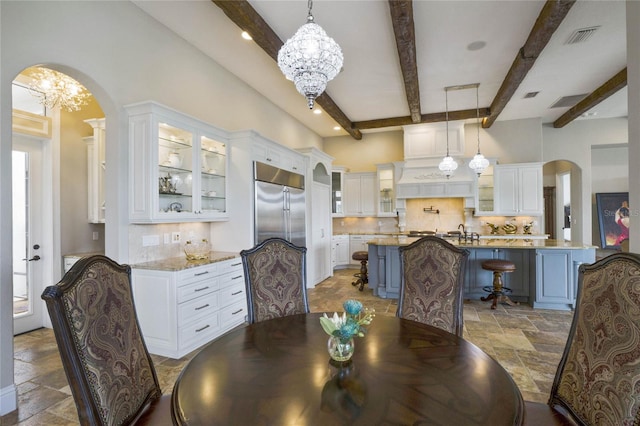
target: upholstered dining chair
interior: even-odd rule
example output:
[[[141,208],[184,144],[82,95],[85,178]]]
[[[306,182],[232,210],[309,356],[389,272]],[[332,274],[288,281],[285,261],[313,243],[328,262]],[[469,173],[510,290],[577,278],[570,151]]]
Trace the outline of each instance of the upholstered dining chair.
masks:
[[[437,327],[461,337],[463,332],[463,292],[464,274],[469,251],[454,246],[443,239],[433,236],[426,236],[408,245],[399,248],[401,267],[401,282],[398,305],[396,316],[402,318],[420,322]]]
[[[618,253],[606,257],[590,265],[582,264],[579,269],[576,307],[564,352],[558,366],[547,404],[525,402],[525,424],[533,425],[640,425],[640,254]]]
[[[245,279],[248,309],[248,323],[254,323],[285,316],[309,312],[306,283],[306,248],[297,246],[282,238],[270,238],[252,248],[240,252],[243,264]]]
[[[129,266],[121,265],[102,255],[94,255],[82,259],[75,263],[58,284],[47,287],[41,296],[46,303],[64,368],[75,402],[81,425],[172,425],[170,395],[162,395],[153,363],[141,334],[135,310],[130,281],[131,271]]]

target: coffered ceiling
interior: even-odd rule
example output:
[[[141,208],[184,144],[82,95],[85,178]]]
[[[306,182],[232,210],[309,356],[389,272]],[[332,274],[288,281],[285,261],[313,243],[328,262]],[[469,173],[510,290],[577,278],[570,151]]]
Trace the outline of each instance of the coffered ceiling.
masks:
[[[300,0],[134,1],[140,8],[226,68],[277,105],[323,137],[349,134],[358,140],[363,133],[423,122],[443,121],[445,109],[445,87],[479,83],[479,105],[484,128],[505,120],[537,118],[556,127],[570,125],[573,120],[627,116],[625,2],[616,0],[588,1],[469,0],[443,1],[315,0],[312,11],[316,21],[342,48],[345,60],[342,72],[329,84],[325,93],[317,102],[323,113],[318,115],[308,110],[305,99],[281,73],[274,58],[280,45],[306,21],[308,1]],[[449,119],[476,119],[476,89],[449,91]],[[244,40],[239,34],[245,29],[254,37],[253,41]]]

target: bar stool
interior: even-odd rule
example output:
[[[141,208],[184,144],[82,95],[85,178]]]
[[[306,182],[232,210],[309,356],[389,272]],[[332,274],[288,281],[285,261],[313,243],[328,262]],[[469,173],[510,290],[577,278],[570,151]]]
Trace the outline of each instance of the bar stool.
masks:
[[[353,275],[358,279],[352,283],[352,285],[355,286],[359,285],[359,290],[363,292],[364,285],[368,283],[367,267],[368,255],[368,251],[357,251],[353,253],[352,258],[353,260],[360,261],[361,265],[360,272]]]
[[[492,300],[491,309],[496,309],[497,303],[506,303],[511,306],[519,305],[518,303],[511,300],[507,295],[512,290],[509,288],[503,287],[502,274],[515,271],[516,269],[515,264],[510,261],[497,259],[485,260],[481,265],[482,269],[493,271],[493,285],[484,287],[483,290],[490,293],[487,297],[481,297],[482,302]]]

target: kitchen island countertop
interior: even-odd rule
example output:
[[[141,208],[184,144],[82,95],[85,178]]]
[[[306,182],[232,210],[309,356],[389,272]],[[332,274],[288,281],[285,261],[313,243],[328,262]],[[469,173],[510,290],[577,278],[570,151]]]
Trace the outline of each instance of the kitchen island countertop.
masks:
[[[595,246],[575,243],[569,241],[548,239],[527,239],[517,238],[509,239],[501,238],[491,239],[491,238],[476,240],[472,242],[468,242],[460,241],[456,238],[448,238],[445,240],[456,246],[471,248],[492,248],[529,249],[533,248],[548,249],[584,249],[595,248]],[[420,239],[413,237],[400,236],[394,237],[375,239],[368,241],[368,245],[389,246],[406,246]]]
[[[239,253],[230,252],[210,251],[208,259],[198,260],[187,260],[185,256],[176,257],[140,263],[130,265],[132,268],[165,271],[178,271],[196,267],[227,260],[239,257]]]

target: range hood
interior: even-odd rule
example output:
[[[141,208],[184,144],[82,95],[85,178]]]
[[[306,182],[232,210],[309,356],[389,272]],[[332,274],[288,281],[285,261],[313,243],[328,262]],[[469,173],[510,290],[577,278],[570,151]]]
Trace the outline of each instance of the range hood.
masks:
[[[396,195],[397,199],[418,198],[441,198],[452,197],[473,198],[475,190],[475,179],[473,171],[468,167],[469,159],[461,157],[464,153],[464,121],[449,122],[449,151],[458,163],[458,167],[452,176],[447,179],[438,167],[440,162],[447,152],[446,146],[447,140],[446,123],[437,123],[407,126],[404,127],[404,151],[405,161],[400,167],[400,171],[396,186]]]

